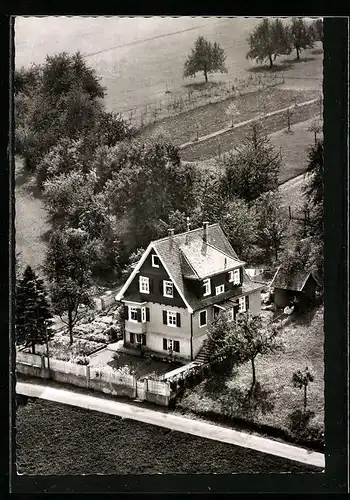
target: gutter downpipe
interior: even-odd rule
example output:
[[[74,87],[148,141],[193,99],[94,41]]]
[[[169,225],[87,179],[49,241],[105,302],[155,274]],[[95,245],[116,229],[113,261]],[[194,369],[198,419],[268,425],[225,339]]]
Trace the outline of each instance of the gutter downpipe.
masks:
[[[190,342],[191,354],[190,352],[191,356],[191,361],[193,361],[193,313],[191,313],[191,335]]]

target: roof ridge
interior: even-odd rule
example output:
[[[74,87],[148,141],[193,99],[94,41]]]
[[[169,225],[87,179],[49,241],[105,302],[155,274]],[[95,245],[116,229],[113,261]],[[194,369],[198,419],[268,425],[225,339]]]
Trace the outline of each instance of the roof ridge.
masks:
[[[191,231],[185,231],[181,233],[174,234],[173,236],[167,236],[156,240],[152,240],[151,242],[152,244],[164,241],[171,238],[176,238],[187,234],[192,233],[196,231],[203,230],[203,227],[198,227],[198,228],[190,230]],[[213,223],[208,226],[208,228],[215,226],[219,226],[219,223]]]

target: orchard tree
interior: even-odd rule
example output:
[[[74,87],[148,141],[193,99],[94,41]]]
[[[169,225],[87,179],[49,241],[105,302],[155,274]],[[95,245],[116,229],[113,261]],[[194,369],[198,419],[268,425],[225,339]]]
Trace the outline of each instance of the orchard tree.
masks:
[[[312,23],[311,28],[312,35],[314,40],[323,42],[323,19],[317,19]]]
[[[265,258],[269,259],[273,256],[277,261],[286,233],[288,226],[288,222],[285,214],[282,209],[281,202],[281,198],[279,194],[275,192],[268,192],[263,194],[255,200],[253,207],[253,211],[256,223],[256,243],[262,250]]]
[[[248,38],[249,50],[246,56],[247,59],[256,60],[257,63],[261,63],[268,59],[271,69],[274,61],[279,55],[287,55],[291,53],[291,46],[287,30],[280,19],[271,20],[265,17],[255,28]]]
[[[293,373],[292,380],[294,387],[296,387],[300,389],[303,389],[304,395],[303,402],[303,406],[304,412],[306,412],[307,404],[307,389],[309,385],[309,383],[314,381],[314,376],[309,370],[307,366],[304,371],[299,370]]]
[[[262,319],[259,315],[252,315],[249,313],[241,313],[237,315],[237,320],[233,323],[232,334],[229,340],[231,351],[238,359],[242,363],[250,360],[252,368],[252,388],[256,383],[256,374],[255,361],[258,355],[270,354],[283,349],[282,344],[277,337],[278,333],[275,325],[264,325]]]
[[[52,336],[52,316],[44,285],[42,280],[38,278],[30,266],[27,266],[23,274],[22,278],[18,280],[16,287],[15,329],[17,345],[22,345],[26,347],[31,346],[32,352],[35,355],[35,345],[47,344]]]
[[[201,36],[199,36],[196,41],[194,46],[184,65],[184,69],[183,76],[186,78],[195,76],[197,72],[203,72],[206,84],[208,81],[208,74],[218,72],[223,73],[227,73],[227,69],[225,65],[226,56],[223,50],[217,42],[213,43]]]
[[[322,132],[323,128],[322,123],[321,121],[316,119],[315,121],[314,119],[308,128],[308,132],[309,131],[314,133],[314,136],[315,146],[317,146],[317,134],[319,134]]]
[[[305,49],[312,48],[314,45],[314,43],[312,31],[303,18],[293,18],[292,22],[290,27],[288,27],[288,31],[291,43],[296,50],[297,60],[299,60],[301,51]]]
[[[91,298],[92,292],[91,269],[91,247],[87,233],[80,229],[67,229],[53,232],[50,238],[44,267],[50,286],[51,301],[55,312],[59,315],[64,323],[67,324],[70,337],[70,344],[73,344],[73,327],[78,319],[78,309],[81,304],[89,307],[93,307],[93,303]]]
[[[235,117],[239,116],[240,112],[236,104],[235,103],[231,103],[226,110],[226,115],[228,115],[231,119],[231,127],[235,126],[234,125],[234,121]]]
[[[276,190],[278,186],[278,175],[281,164],[281,158],[279,154],[271,143],[265,132],[259,124],[253,124],[242,142],[241,146],[236,148],[236,150],[225,155],[218,162],[218,168],[224,168],[224,174],[221,183],[221,190],[223,195],[230,198],[234,197],[238,197],[250,202],[255,199],[263,193],[272,190]]]

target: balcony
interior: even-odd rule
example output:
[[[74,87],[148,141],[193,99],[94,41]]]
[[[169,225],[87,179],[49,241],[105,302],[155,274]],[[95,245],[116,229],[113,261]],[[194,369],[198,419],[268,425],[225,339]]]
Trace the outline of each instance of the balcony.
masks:
[[[146,333],[147,329],[147,323],[138,322],[129,320],[126,320],[125,323],[125,330],[129,332],[136,333]]]

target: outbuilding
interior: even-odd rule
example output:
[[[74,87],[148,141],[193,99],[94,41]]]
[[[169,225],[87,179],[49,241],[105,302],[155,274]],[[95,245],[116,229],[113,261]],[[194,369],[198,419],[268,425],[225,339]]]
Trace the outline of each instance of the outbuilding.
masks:
[[[271,283],[271,288],[273,288],[274,298],[274,305],[278,308],[284,308],[287,306],[295,305],[299,308],[311,307],[315,301],[316,288],[320,285],[313,273],[300,270],[296,270],[292,272],[290,270],[284,269],[280,266],[277,271]]]

